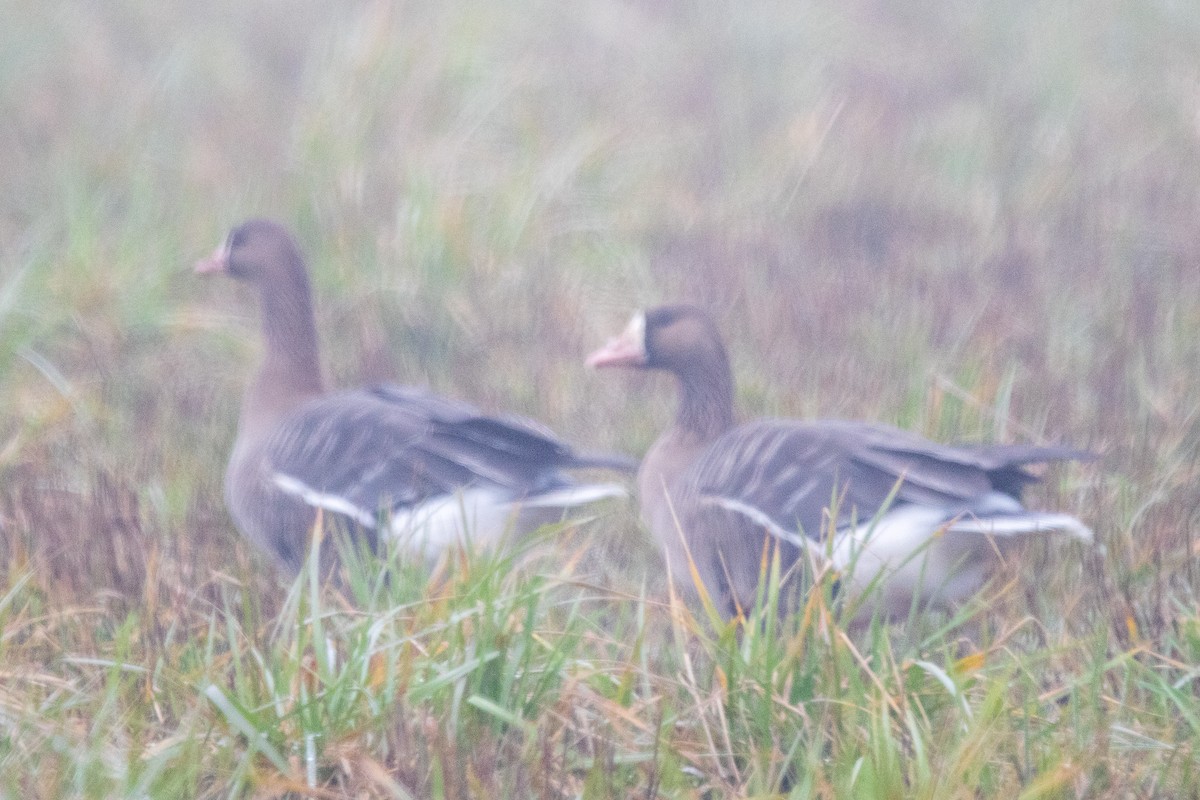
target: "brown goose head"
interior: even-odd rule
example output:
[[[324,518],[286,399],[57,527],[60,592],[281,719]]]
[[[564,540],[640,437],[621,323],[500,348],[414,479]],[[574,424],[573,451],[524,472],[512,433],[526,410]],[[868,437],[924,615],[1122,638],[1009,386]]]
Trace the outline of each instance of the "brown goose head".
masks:
[[[223,273],[243,281],[263,285],[280,282],[293,285],[302,284],[306,291],[308,286],[306,267],[294,238],[282,224],[269,219],[251,219],[233,228],[211,256],[196,263],[195,268],[196,273]]]
[[[733,379],[728,357],[719,332],[710,317],[700,309],[687,305],[667,305],[636,313],[624,331],[588,357],[587,364],[592,367],[622,366],[665,371],[674,375],[678,381],[680,401],[677,422],[678,427],[705,438],[713,438],[733,426]]]

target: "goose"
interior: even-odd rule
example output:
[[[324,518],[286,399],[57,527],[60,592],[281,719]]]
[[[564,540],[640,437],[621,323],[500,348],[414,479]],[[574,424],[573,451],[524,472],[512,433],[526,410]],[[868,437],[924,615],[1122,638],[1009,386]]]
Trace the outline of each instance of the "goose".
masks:
[[[317,515],[375,549],[390,538],[401,548],[430,560],[455,545],[490,546],[510,528],[518,535],[558,519],[579,506],[626,493],[618,484],[575,481],[563,471],[582,467],[632,471],[635,463],[621,456],[581,454],[540,424],[522,417],[488,415],[464,402],[440,396],[424,388],[383,385],[329,392],[322,381],[308,270],[295,239],[282,223],[254,218],[234,228],[211,256],[196,263],[196,273],[221,273],[254,286],[259,297],[264,350],[261,362],[244,395],[236,436],[225,477],[225,502],[239,531],[290,574],[301,570]]]
[[[1092,457],[1087,453],[1059,446],[997,445],[943,445],[886,425],[855,421],[763,419],[736,425],[733,406],[734,384],[729,359],[716,325],[704,311],[688,305],[668,305],[636,313],[621,334],[587,357],[592,368],[622,367],[669,372],[677,382],[678,404],[674,425],[661,435],[645,455],[636,478],[642,520],[660,546],[677,592],[694,603],[701,598],[697,581],[725,619],[753,608],[758,592],[764,552],[778,551],[782,566],[794,576],[808,569],[830,568],[866,611],[897,620],[914,607],[947,607],[967,600],[981,589],[1012,542],[1025,537],[1053,532],[1091,543],[1093,532],[1073,515],[1027,510],[1020,502],[1021,489],[1038,479],[1024,468],[1031,464]]]

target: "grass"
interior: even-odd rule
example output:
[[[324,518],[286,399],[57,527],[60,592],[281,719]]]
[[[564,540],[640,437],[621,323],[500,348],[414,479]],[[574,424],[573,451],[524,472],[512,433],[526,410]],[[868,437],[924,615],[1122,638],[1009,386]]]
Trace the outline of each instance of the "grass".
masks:
[[[122,0],[109,4],[12,2],[0,33],[0,395],[0,797],[1170,797],[1195,796],[1200,770],[1200,481],[1200,258],[1195,54],[1200,46],[1200,12],[1180,3],[1114,0],[1084,5],[1025,0],[999,8],[934,0],[893,8],[872,2],[679,6],[647,2],[257,4],[175,9]],[[253,303],[233,287],[189,273],[234,221],[265,212],[295,227],[312,261],[327,370],[337,385],[384,379],[428,384],[487,407],[531,414],[585,446],[642,453],[670,417],[667,388],[654,379],[595,376],[579,362],[638,306],[681,299],[711,308],[729,337],[744,414],[877,418],[944,440],[1061,441],[1102,452],[1100,463],[1055,470],[1029,501],[1081,515],[1108,549],[1103,560],[1074,545],[1036,544],[968,615],[976,646],[942,616],[854,630],[827,585],[817,587],[803,613],[736,631],[671,606],[660,561],[629,507],[613,507],[579,531],[554,530],[511,553],[450,559],[437,570],[361,564],[346,599],[302,579],[288,588],[232,529],[219,487],[256,341]]]

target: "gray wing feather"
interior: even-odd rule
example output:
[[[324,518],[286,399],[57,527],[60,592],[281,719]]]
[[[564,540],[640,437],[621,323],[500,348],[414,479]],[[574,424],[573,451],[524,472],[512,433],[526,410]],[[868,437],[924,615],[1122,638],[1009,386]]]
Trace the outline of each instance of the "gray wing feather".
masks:
[[[827,510],[836,504],[838,511],[837,527],[872,518],[889,503],[931,505],[967,510],[982,496],[996,490],[1018,499],[1021,487],[1037,479],[1021,465],[1089,456],[1069,448],[1015,445],[957,446],[935,444],[911,433],[881,425],[836,421],[802,423],[784,420],[766,420],[739,427],[721,437],[694,468],[695,489],[702,497],[730,499],[754,507],[784,529],[803,531],[809,538],[819,538],[828,530]]]
[[[595,465],[537,423],[519,418],[487,416],[465,403],[407,387],[385,386],[335,394],[307,405],[282,424],[267,444],[266,457],[271,469],[291,476],[317,491],[337,495],[370,512],[398,509],[471,486],[490,486],[507,490],[515,498],[572,483],[560,470]]]

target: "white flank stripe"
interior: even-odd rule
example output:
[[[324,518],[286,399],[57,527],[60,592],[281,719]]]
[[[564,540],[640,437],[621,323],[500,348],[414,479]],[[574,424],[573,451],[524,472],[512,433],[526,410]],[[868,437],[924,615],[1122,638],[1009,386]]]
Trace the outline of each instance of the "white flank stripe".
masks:
[[[310,506],[346,516],[366,528],[374,528],[376,524],[375,515],[339,495],[320,492],[308,486],[293,476],[278,472],[272,475],[273,483],[284,493],[297,497]]]
[[[701,502],[714,505],[744,516],[777,538],[804,550],[808,550],[814,543],[806,537],[789,531],[780,526],[763,511],[739,499],[720,496],[703,496]]]
[[[527,508],[571,508],[609,498],[625,497],[629,494],[622,486],[611,484],[586,484],[565,487],[557,490],[527,497],[520,505]]]
[[[392,537],[405,542],[408,547],[431,558],[449,547],[470,543],[479,546],[489,547],[514,525],[521,510],[534,508],[565,509],[607,498],[627,496],[625,489],[615,484],[590,484],[581,486],[573,486],[515,501],[504,491],[493,488],[471,488],[424,502],[407,510],[394,512],[389,530]]]
[[[511,526],[520,508],[570,508],[608,498],[628,496],[626,490],[617,484],[587,484],[567,487],[531,497],[520,503],[512,501],[507,492],[490,488],[474,488],[439,497],[393,513],[387,531],[393,538],[404,541],[414,551],[431,558],[451,546],[471,542],[489,547]],[[316,490],[295,477],[281,472],[272,474],[272,482],[285,494],[298,498],[307,505],[345,516],[366,528],[374,529],[377,525],[376,515],[339,495]]]
[[[1094,535],[1090,528],[1074,517],[1066,514],[1028,512],[1022,516],[1002,517],[965,518],[955,521],[947,527],[948,532],[990,534],[1006,536],[1012,535],[1055,532],[1067,534],[1084,542],[1091,543],[1094,539]]]
[[[936,597],[955,602],[963,600],[978,590],[986,580],[994,547],[987,536],[1010,537],[1031,534],[1065,533],[1086,542],[1093,542],[1092,532],[1076,518],[1066,514],[1027,512],[1012,515],[951,518],[948,508],[907,505],[885,513],[877,520],[839,531],[833,546],[833,559],[839,570],[853,569],[849,583],[858,591],[863,590],[879,577],[884,583],[884,602],[893,613],[904,613],[914,592],[920,593],[926,600]]]

